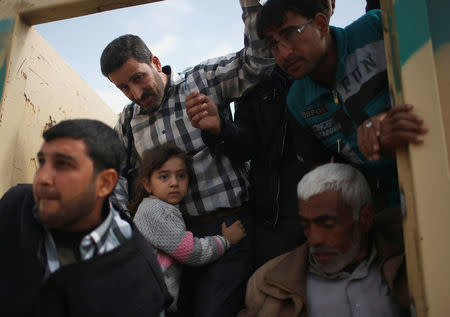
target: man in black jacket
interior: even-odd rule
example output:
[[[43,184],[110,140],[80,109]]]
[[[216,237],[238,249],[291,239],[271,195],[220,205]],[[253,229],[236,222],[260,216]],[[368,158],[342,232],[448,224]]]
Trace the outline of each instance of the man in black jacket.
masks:
[[[39,165],[32,185],[19,185],[10,189],[0,201],[0,251],[3,257],[0,266],[0,306],[5,316],[158,316],[171,300],[152,249],[126,215],[120,212],[108,202],[108,197],[116,185],[122,154],[122,148],[115,131],[98,120],[65,120],[43,133],[45,141],[37,155]]]
[[[257,86],[248,94],[242,97],[235,105],[236,110],[234,122],[225,119],[217,114],[220,128],[216,133],[202,129],[202,139],[215,155],[226,155],[234,162],[241,162],[250,161],[250,189],[251,196],[250,203],[255,226],[254,242],[253,244],[255,269],[274,257],[293,249],[304,241],[304,237],[298,223],[296,185],[303,175],[320,162],[327,162],[330,158],[330,154],[309,131],[300,127],[287,109],[286,96],[292,81],[277,66],[269,78]],[[186,101],[187,108],[198,104],[197,98],[201,100],[200,104],[206,105],[211,102],[206,96],[198,95]],[[202,123],[195,122],[195,113],[188,110],[188,114],[194,126],[202,127]]]
[[[312,134],[309,130],[300,127],[287,108],[286,97],[293,80],[277,66],[266,80],[254,88],[235,103],[236,112],[234,122],[227,120],[218,114],[216,107],[207,96],[197,93],[190,94],[186,100],[187,113],[193,126],[202,129],[202,139],[215,155],[227,155],[234,162],[250,161],[250,179],[251,209],[255,225],[254,244],[254,263],[257,268],[274,257],[293,249],[304,241],[303,233],[298,224],[296,186],[303,175],[316,165],[330,161],[331,155]],[[334,12],[335,0],[330,0],[330,16]]]

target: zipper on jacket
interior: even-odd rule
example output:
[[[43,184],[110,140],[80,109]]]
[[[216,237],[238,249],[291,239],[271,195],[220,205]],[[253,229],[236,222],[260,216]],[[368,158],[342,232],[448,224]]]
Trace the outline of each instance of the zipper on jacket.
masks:
[[[344,103],[340,100],[338,92],[334,89],[333,88],[332,93],[335,105],[337,106],[341,105],[344,112],[350,120],[355,130],[356,132],[358,128],[358,127],[355,123],[352,118],[348,112],[346,107]]]
[[[338,106],[339,106],[339,97],[337,92],[334,88],[332,91],[332,93],[335,105]],[[340,139],[337,139],[337,153],[340,153],[341,151],[341,146],[342,138],[338,138]],[[345,109],[344,110],[345,112]]]
[[[339,105],[339,100],[337,91],[333,89],[332,92],[334,100],[335,105]]]
[[[280,178],[278,174],[277,178],[276,183],[275,205],[275,216],[274,221],[272,225],[273,228],[275,228],[278,222],[279,216],[279,204],[280,184]],[[287,126],[287,107],[285,107],[284,112],[284,120],[282,129],[282,133],[281,156],[281,162],[282,160],[284,151],[285,141]]]

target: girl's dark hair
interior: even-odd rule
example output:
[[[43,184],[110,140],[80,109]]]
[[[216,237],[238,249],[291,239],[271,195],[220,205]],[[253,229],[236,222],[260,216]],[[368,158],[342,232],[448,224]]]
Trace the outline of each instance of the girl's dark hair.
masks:
[[[151,176],[154,171],[160,169],[171,157],[178,157],[185,163],[190,182],[193,176],[192,159],[188,154],[172,143],[166,143],[168,144],[161,145],[148,149],[143,152],[136,183],[135,198],[127,204],[130,213],[134,214],[145,196],[149,195],[142,184],[142,180]]]

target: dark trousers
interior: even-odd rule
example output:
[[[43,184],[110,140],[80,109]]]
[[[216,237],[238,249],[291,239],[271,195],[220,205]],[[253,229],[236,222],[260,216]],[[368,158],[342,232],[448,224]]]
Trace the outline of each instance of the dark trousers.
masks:
[[[183,317],[227,317],[236,316],[240,309],[244,308],[246,284],[252,272],[251,246],[249,237],[253,235],[253,226],[249,220],[249,215],[235,215],[214,220],[212,222],[204,224],[191,224],[187,223],[188,227],[196,237],[202,237],[212,235],[221,234],[221,224],[224,220],[229,227],[234,221],[241,220],[244,224],[247,233],[247,237],[231,247],[221,258],[211,264],[199,267],[192,267],[184,266],[181,281],[180,293],[178,306]]]
[[[282,254],[292,250],[301,245],[306,240],[299,222],[298,217],[280,217],[280,218],[275,229],[265,226],[257,221],[255,221],[254,230],[254,239],[252,252],[254,257],[254,267],[257,269],[268,261]]]

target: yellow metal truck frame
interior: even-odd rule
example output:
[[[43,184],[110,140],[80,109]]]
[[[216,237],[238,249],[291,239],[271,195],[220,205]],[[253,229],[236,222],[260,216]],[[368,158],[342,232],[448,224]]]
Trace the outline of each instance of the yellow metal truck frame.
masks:
[[[450,118],[450,17],[450,0],[382,0],[385,43],[391,94],[395,105],[404,104],[414,104],[415,112],[423,117],[429,129],[423,145],[407,147],[397,152],[400,186],[405,198],[404,231],[409,285],[412,298],[412,310],[418,316],[448,316],[450,312],[450,229],[450,176],[449,172]]]
[[[395,105],[407,103],[415,105],[415,111],[423,117],[429,129],[423,145],[406,147],[397,152],[397,157],[401,190],[404,201],[404,226],[408,276],[412,298],[411,311],[418,316],[444,317],[450,314],[450,174],[449,170],[450,122],[450,0],[381,0],[382,4],[387,61],[391,94]],[[156,0],[32,0],[28,1],[4,0],[0,3],[0,134],[3,138],[0,156],[0,193],[18,182],[29,182],[34,172],[33,159],[41,141],[40,136],[45,126],[62,119],[81,115],[101,118],[112,123],[115,117],[98,97],[76,78],[65,85],[81,85],[74,90],[83,95],[78,104],[76,94],[71,99],[76,103],[62,106],[38,94],[31,99],[30,83],[42,84],[43,89],[56,89],[52,85],[57,72],[48,75],[48,69],[43,72],[39,69],[45,61],[38,61],[40,52],[32,50],[44,42],[32,31],[32,25],[124,7],[148,3]],[[96,104],[99,108],[95,113],[82,106],[87,101]],[[34,59],[33,67],[24,67]],[[35,76],[34,82],[26,76]],[[51,58],[62,59],[55,54]],[[48,44],[44,49],[51,50]]]

